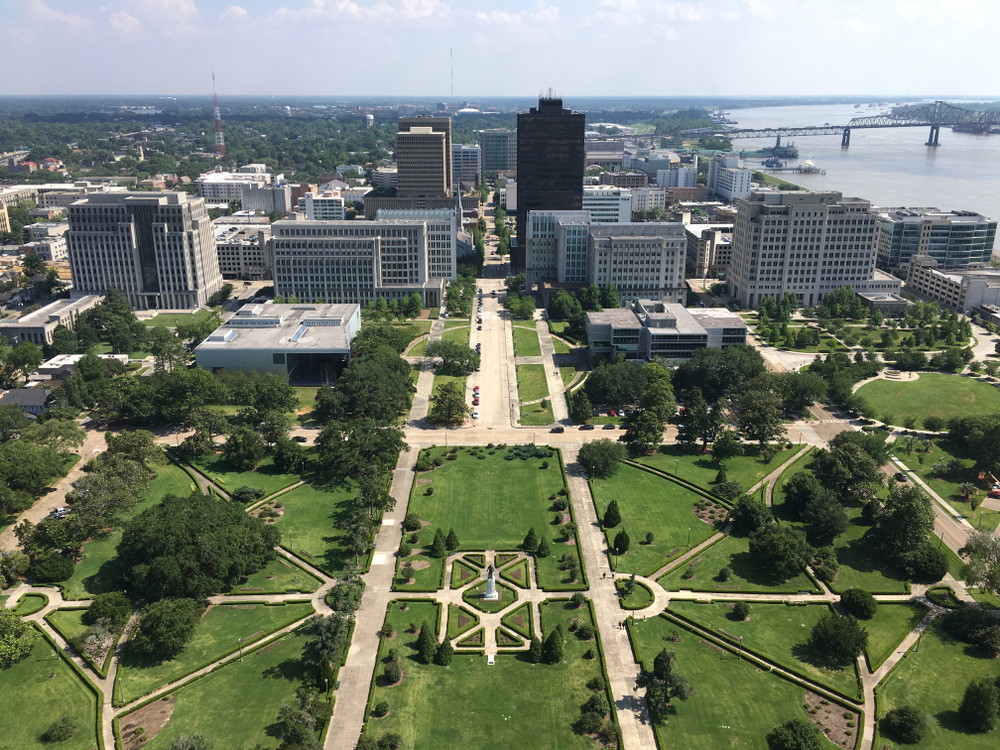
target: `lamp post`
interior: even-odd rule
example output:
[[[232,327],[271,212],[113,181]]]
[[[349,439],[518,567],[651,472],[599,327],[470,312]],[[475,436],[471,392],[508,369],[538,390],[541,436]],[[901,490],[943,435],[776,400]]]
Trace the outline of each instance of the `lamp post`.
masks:
[[[690,543],[691,527],[689,527],[688,532],[688,539],[687,546],[689,547],[691,546]]]
[[[679,457],[675,457],[675,476],[678,476],[679,468]]]
[[[238,638],[239,647],[240,653],[240,661],[242,664],[243,660],[242,643],[243,638]]]
[[[742,649],[742,644],[743,636],[740,636],[739,641],[739,650],[738,659],[740,659],[741,661]]]
[[[119,696],[119,700],[121,704],[124,704],[123,694],[122,683],[121,677],[118,677]]]
[[[330,701],[329,687],[328,678],[324,677],[325,685],[325,690],[328,704]]]

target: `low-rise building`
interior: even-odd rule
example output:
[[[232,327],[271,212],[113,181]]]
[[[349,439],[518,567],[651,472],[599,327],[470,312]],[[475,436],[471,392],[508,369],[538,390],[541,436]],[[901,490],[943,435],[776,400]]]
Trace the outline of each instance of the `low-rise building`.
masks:
[[[398,169],[394,167],[381,167],[373,170],[371,179],[374,186],[385,188],[398,188]]]
[[[286,214],[292,209],[291,194],[291,186],[286,183],[278,182],[270,185],[254,184],[245,185],[241,193],[241,208],[245,210],[260,211],[266,214],[276,213]]]
[[[0,406],[15,406],[21,409],[29,415],[37,417],[47,409],[51,402],[51,391],[41,387],[11,389],[5,392],[0,397]]]
[[[645,188],[649,186],[649,179],[646,173],[639,171],[619,171],[617,172],[602,172],[600,176],[601,185],[602,184],[629,189]]]
[[[638,299],[628,308],[586,313],[586,327],[589,341],[588,352],[592,360],[597,356],[613,361],[619,354],[628,359],[651,360],[657,356],[672,360],[689,359],[698,349],[727,347],[746,343],[746,324],[740,317],[723,308],[688,309],[681,305],[652,300]]]
[[[866,305],[870,312],[881,312],[885,318],[897,318],[903,316],[913,303],[897,294],[877,292],[856,292],[856,296]]]
[[[45,379],[58,379],[74,373],[79,362],[86,354],[64,354],[53,357],[39,365],[38,374]],[[125,367],[128,363],[130,358],[128,354],[100,354],[99,357],[104,360],[115,360]]]
[[[943,211],[937,208],[875,208],[879,221],[879,233],[877,249],[877,263],[880,268],[905,273],[911,258],[917,255],[930,256],[936,260],[939,268],[946,271],[967,269],[990,263],[996,234],[997,222],[973,211]]]
[[[334,383],[350,359],[351,344],[361,325],[359,304],[274,305],[268,304],[243,307],[195,349],[197,366],[213,372],[222,370],[231,371],[273,373],[287,378],[290,384],[299,386],[328,385]]]
[[[266,166],[262,164],[251,164],[240,168],[238,172],[226,172],[219,168],[214,171],[203,174],[196,179],[197,195],[204,198],[214,200],[241,200],[244,189],[252,185],[265,186],[284,179],[282,174],[273,178],[266,170]]]
[[[679,166],[668,169],[657,170],[656,175],[656,183],[658,187],[665,188],[692,188],[697,187],[697,178],[698,172],[696,164],[693,166]]]
[[[345,219],[345,201],[339,191],[324,191],[317,194],[310,192],[299,199],[297,208],[299,212],[304,214],[309,220],[329,220],[340,221]]]
[[[632,212],[645,211],[649,212],[655,209],[664,210],[666,206],[666,189],[655,187],[631,188],[631,208]]]
[[[930,256],[916,255],[911,257],[906,282],[906,291],[917,294],[925,300],[936,302],[941,306],[966,315],[978,307],[989,305],[1000,305],[1000,271],[984,267],[966,270],[942,270],[937,260]]]
[[[707,278],[724,273],[732,259],[732,242],[733,224],[686,224],[687,246],[687,275],[691,278]]]
[[[24,252],[36,254],[44,260],[48,262],[58,262],[68,259],[67,241],[65,237],[61,236],[48,236],[24,244],[21,248]]]
[[[215,225],[215,237],[219,268],[224,279],[259,280],[273,278],[271,228],[267,225],[242,225]]]
[[[69,227],[68,222],[38,222],[24,226],[25,239],[29,241],[46,237],[63,236],[68,231]]]
[[[602,186],[583,186],[582,209],[589,212],[593,221],[604,223],[626,223],[631,221],[632,203],[631,191],[627,189],[601,185]]]
[[[59,324],[74,330],[77,316],[93,307],[103,299],[103,295],[88,295],[75,299],[60,299],[37,310],[19,317],[0,320],[0,333],[9,343],[16,344],[27,341],[40,345],[50,345],[52,341],[52,333]]]

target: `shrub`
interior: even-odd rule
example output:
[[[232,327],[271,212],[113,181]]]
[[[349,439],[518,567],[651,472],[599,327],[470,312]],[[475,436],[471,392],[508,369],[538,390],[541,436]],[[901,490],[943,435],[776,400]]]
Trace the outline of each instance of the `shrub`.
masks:
[[[712,493],[718,496],[726,499],[733,500],[737,498],[743,494],[743,488],[740,483],[732,481],[728,481],[717,485],[712,489]]]
[[[544,558],[551,555],[551,550],[547,539],[544,535],[540,541],[535,552],[535,556],[538,558]]]
[[[383,700],[377,703],[373,706],[372,713],[375,717],[382,717],[386,716],[389,712],[389,705],[387,701]]]
[[[45,738],[47,742],[55,743],[67,741],[73,737],[79,729],[76,720],[67,713],[63,713],[45,730]]]
[[[544,470],[550,468],[549,462],[547,461],[543,461],[540,467],[540,468]]]
[[[826,582],[833,582],[836,578],[839,572],[839,565],[834,547],[824,547],[815,551],[813,561],[813,569],[818,578]]]
[[[593,648],[588,648],[582,657],[588,660],[592,660],[596,658],[596,654]]]
[[[404,584],[413,578],[414,572],[414,568],[410,563],[406,563],[401,567],[400,572],[399,578],[400,582]]]
[[[733,610],[733,614],[735,619],[739,621],[744,621],[748,619],[750,615],[750,607],[748,603],[743,601],[735,603]]]
[[[553,507],[558,511],[565,511],[568,507],[568,501],[564,498],[559,497],[553,500]]]
[[[432,486],[428,486],[425,491],[425,495],[428,496],[432,496],[434,492],[434,488]]]
[[[421,521],[417,513],[406,513],[403,524],[404,529],[411,532],[420,530],[421,526]]]
[[[390,732],[381,737],[378,742],[378,747],[382,750],[392,750],[399,747],[402,743],[402,738],[400,734],[394,732]]]
[[[598,738],[605,746],[612,747],[618,747],[621,741],[622,733],[620,727],[611,720],[605,720],[598,731]]]
[[[119,626],[123,625],[131,616],[133,609],[132,604],[125,594],[119,591],[113,591],[96,596],[88,609],[87,616],[87,621],[92,624],[101,619],[107,619]]]
[[[609,705],[604,691],[592,694],[583,707],[583,712],[596,714],[602,718],[609,713]]]
[[[613,528],[617,526],[621,523],[621,518],[617,500],[612,500],[609,504],[604,514],[603,523],[606,528]]]
[[[727,566],[722,567],[718,574],[718,579],[723,582],[727,582],[731,580],[732,574],[732,570]]]
[[[233,490],[230,496],[233,501],[247,504],[264,498],[267,494],[265,489],[244,485]]]
[[[412,553],[412,549],[411,545],[404,541],[400,543],[398,554],[399,558],[406,558]]]
[[[71,560],[59,554],[51,552],[38,555],[32,563],[31,570],[38,582],[60,582],[68,580],[73,574],[74,566]]]
[[[595,637],[595,629],[590,625],[581,625],[576,632],[577,637],[585,641],[589,641]]]
[[[906,744],[915,744],[921,741],[926,733],[926,721],[922,713],[913,706],[902,706],[889,711],[881,723],[882,728],[887,735],[899,742]]]
[[[384,675],[388,684],[395,684],[401,679],[402,675],[401,668],[398,662],[390,662],[384,666]]]
[[[435,656],[435,663],[441,666],[447,667],[452,663],[454,652],[449,639],[445,638],[437,648]]]
[[[602,692],[606,690],[606,682],[602,676],[598,676],[593,678],[586,683],[586,687],[590,690],[596,692]]]
[[[958,710],[959,715],[965,725],[973,731],[983,733],[992,731],[997,724],[998,712],[998,703],[1000,703],[1000,692],[993,678],[987,677],[982,679],[970,682],[966,689]]]
[[[864,650],[867,644],[868,633],[852,615],[841,617],[835,614],[827,614],[822,617],[813,628],[809,643],[811,648],[834,664],[846,666],[852,663]]]
[[[391,638],[395,632],[390,622],[386,621],[383,626],[381,630],[381,635],[386,638]]]
[[[572,604],[578,609],[584,606],[586,602],[586,598],[582,592],[577,592],[573,594],[571,600]]]
[[[652,532],[647,532],[645,539],[647,545],[652,545],[654,541],[654,533]]]
[[[599,730],[603,722],[603,715],[599,715],[595,713],[584,713],[579,720],[579,727],[581,732],[585,734],[596,734]]]
[[[385,660],[391,662],[399,662],[399,657],[398,650],[394,648],[390,648],[387,653]]]
[[[875,614],[878,606],[876,601],[870,593],[862,589],[852,588],[842,594],[840,598],[840,602],[846,612],[861,620],[870,620]]]
[[[692,579],[695,574],[694,567],[691,565],[689,565],[686,571],[682,574],[682,578],[686,580]]]
[[[934,583],[939,581],[948,573],[948,558],[942,550],[929,543],[927,543],[905,556],[904,563],[907,574],[916,580]]]

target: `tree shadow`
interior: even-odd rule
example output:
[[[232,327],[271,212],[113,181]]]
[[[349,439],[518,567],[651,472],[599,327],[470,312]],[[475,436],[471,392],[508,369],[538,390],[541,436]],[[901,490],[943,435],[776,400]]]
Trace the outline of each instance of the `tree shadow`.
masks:
[[[300,681],[305,673],[305,668],[302,662],[298,660],[287,659],[277,664],[269,667],[262,672],[263,677],[269,679],[283,679],[290,682]]]
[[[757,586],[772,586],[781,584],[785,581],[760,570],[749,552],[740,552],[732,555],[728,565],[736,577],[744,579],[747,583]]]
[[[841,672],[849,667],[851,664],[839,664],[831,661],[825,656],[817,652],[807,643],[801,643],[793,646],[791,650],[792,655],[801,662],[818,669],[830,672]]]

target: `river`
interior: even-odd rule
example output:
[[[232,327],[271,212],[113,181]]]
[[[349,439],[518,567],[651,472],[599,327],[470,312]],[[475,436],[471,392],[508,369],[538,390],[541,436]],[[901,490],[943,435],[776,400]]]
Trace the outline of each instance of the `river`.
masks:
[[[850,147],[841,149],[840,136],[812,136],[789,139],[799,148],[799,159],[790,161],[791,167],[810,159],[827,174],[780,173],[776,175],[811,189],[840,191],[845,195],[867,199],[877,206],[935,206],[945,210],[958,209],[976,211],[996,220],[1000,216],[1000,135],[977,135],[952,132],[950,128],[941,128],[938,147],[926,147],[929,127],[852,130]],[[851,105],[826,105],[732,109],[727,117],[738,122],[738,128],[844,125],[853,117],[875,114],[889,107],[869,109],[867,99],[858,110]],[[772,139],[737,139],[733,149],[755,150],[774,144]],[[759,163],[762,159],[753,157],[747,161]]]

